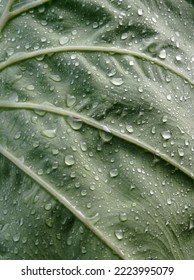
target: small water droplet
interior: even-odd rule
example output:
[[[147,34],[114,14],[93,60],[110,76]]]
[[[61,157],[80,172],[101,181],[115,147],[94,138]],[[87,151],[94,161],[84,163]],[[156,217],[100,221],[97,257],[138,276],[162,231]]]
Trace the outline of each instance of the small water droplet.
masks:
[[[167,122],[168,118],[167,114],[166,116],[165,114],[162,118],[162,122],[165,123]]]
[[[59,154],[59,150],[57,149],[52,149],[52,154],[54,155],[58,155]]]
[[[174,58],[176,58],[176,62],[177,60],[178,62],[182,60],[182,59],[181,55],[178,55]]]
[[[119,213],[119,218],[121,222],[123,222],[127,221],[127,214],[128,213],[123,212]]]
[[[119,169],[114,168],[116,169],[111,169],[109,173],[111,178],[117,177],[119,173],[118,170]]]
[[[124,82],[122,78],[112,78],[111,81],[111,83],[117,86],[119,86],[123,84]]]
[[[85,152],[86,150],[87,152],[87,145],[85,141],[81,141],[80,144],[80,146],[81,150]]]
[[[172,99],[172,98],[171,94],[168,94],[166,98],[167,98],[168,101],[171,101]]]
[[[173,204],[172,203],[171,199],[167,199],[167,204],[169,205]]]
[[[92,216],[86,219],[93,225],[95,225],[100,219],[100,215],[98,212]]]
[[[18,140],[21,136],[21,132],[17,132],[14,137],[14,139]]]
[[[143,10],[142,9],[138,9],[138,12],[137,12],[139,16],[142,16],[143,14]]]
[[[50,79],[51,79],[56,82],[60,82],[61,81],[61,77],[58,75],[50,75]]]
[[[85,189],[81,191],[81,196],[86,196],[87,194],[87,189],[86,191]]]
[[[34,85],[28,85],[26,88],[27,90],[32,91],[35,89]]]
[[[56,129],[49,129],[47,130],[43,130],[41,133],[42,135],[48,137],[48,138],[52,138],[56,137],[56,133],[57,133]]]
[[[110,133],[106,132],[102,130],[99,130],[99,134],[101,138],[104,142],[108,142],[112,139],[113,135]]]
[[[68,43],[69,39],[68,37],[64,36],[63,36],[59,38],[59,41],[60,45],[64,45]]]
[[[162,60],[166,59],[167,53],[166,55],[166,50],[164,49],[162,49],[159,54],[159,56],[158,54],[159,58],[164,59]]]
[[[10,56],[14,54],[14,49],[12,48],[7,48],[7,50],[6,51],[8,56]]]
[[[189,230],[193,230],[194,228],[194,219],[190,219],[189,224]]]
[[[124,33],[121,35],[121,39],[124,40],[128,38],[128,33]]]
[[[122,240],[124,236],[123,235],[123,231],[120,229],[118,229],[114,231],[114,233],[115,235],[118,240]]]
[[[178,153],[180,157],[183,157],[184,155],[184,150],[182,148],[178,148]]]
[[[76,101],[76,97],[71,95],[67,95],[67,100],[66,100],[68,108],[69,107],[70,107],[74,105]]]
[[[14,242],[18,242],[20,239],[20,233],[18,233],[13,236],[13,240]]]
[[[69,116],[67,119],[68,124],[75,130],[77,130],[81,129],[81,128],[83,124],[80,119],[79,119],[72,117]]]
[[[49,211],[50,209],[51,211],[52,205],[51,203],[47,203],[46,205],[45,203],[45,207],[44,205],[45,210]]]
[[[154,125],[151,129],[151,133],[154,134],[156,133],[156,127]]]
[[[134,131],[133,127],[131,126],[133,125],[126,125],[126,129],[129,133],[133,133]]]
[[[171,138],[172,136],[172,135],[171,131],[168,130],[166,131],[161,132],[161,136],[162,136],[164,140],[167,140]]]
[[[65,156],[65,164],[69,166],[71,166],[75,164],[75,159],[73,155],[69,155]]]

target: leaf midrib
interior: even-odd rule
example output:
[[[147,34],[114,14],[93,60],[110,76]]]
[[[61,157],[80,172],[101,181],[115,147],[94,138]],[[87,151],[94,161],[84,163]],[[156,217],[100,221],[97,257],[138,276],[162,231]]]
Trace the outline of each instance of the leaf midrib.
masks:
[[[73,118],[78,119],[84,123],[90,126],[106,132],[110,133],[116,137],[125,141],[133,144],[159,157],[165,161],[178,169],[191,178],[194,179],[194,174],[181,165],[179,164],[171,158],[155,149],[151,146],[141,140],[134,137],[125,133],[122,133],[93,119],[76,112],[73,112],[67,109],[65,109],[55,106],[51,106],[44,104],[38,104],[30,102],[26,103],[22,102],[13,103],[9,102],[0,102],[0,108],[9,109],[15,109],[22,110],[20,109],[29,110],[42,110],[46,112],[53,113],[57,115],[73,117]]]

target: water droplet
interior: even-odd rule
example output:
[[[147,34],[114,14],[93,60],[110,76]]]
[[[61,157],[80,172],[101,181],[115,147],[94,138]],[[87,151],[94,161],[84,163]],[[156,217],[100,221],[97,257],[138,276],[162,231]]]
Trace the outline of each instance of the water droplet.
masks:
[[[43,169],[39,169],[37,173],[38,173],[39,176],[43,175]]]
[[[169,205],[173,204],[172,203],[171,199],[167,199],[167,204]]]
[[[35,89],[34,85],[28,85],[26,88],[27,90],[32,91]]]
[[[7,50],[6,51],[8,56],[10,56],[14,54],[14,49],[12,48],[7,48]]]
[[[60,82],[61,81],[61,77],[58,75],[50,75],[50,79],[51,79],[56,82]]]
[[[165,114],[162,118],[162,122],[165,123],[167,122],[168,118],[167,114],[166,116]]]
[[[60,45],[64,45],[68,43],[69,39],[69,38],[65,36],[61,36],[63,37],[59,38],[59,41]]]
[[[73,155],[69,155],[65,156],[65,164],[69,166],[71,166],[75,164],[75,159]]]
[[[167,140],[171,138],[172,137],[172,133],[168,130],[166,131],[161,132],[161,136],[162,136],[164,140]]]
[[[58,155],[59,151],[58,149],[52,149],[52,154],[54,155]]]
[[[123,212],[119,213],[119,218],[121,222],[123,222],[127,221],[127,214],[128,213]]]
[[[45,207],[44,205],[45,210],[49,211],[50,209],[51,211],[52,205],[51,203],[47,203],[46,205],[45,203]]]
[[[33,144],[34,149],[35,148],[39,147],[40,143],[40,142],[36,140]]]
[[[168,94],[166,98],[167,98],[168,101],[171,101],[172,99],[172,98],[171,94]]]
[[[174,58],[176,58],[176,62],[177,60],[178,62],[182,60],[182,59],[181,55],[178,55]]]
[[[20,233],[18,233],[13,236],[13,240],[14,242],[18,242],[20,239]]]
[[[121,35],[121,39],[124,40],[128,38],[128,33],[124,33]]]
[[[138,9],[138,12],[137,12],[139,16],[142,16],[143,14],[143,10],[142,9]]]
[[[114,231],[114,233],[115,235],[118,240],[122,240],[124,236],[123,235],[123,231],[120,229],[118,229]]]
[[[166,57],[167,56],[166,51],[165,49],[162,49],[159,54],[159,56],[158,54],[159,58],[163,59],[163,61]]]
[[[101,138],[104,142],[108,142],[112,139],[113,135],[110,133],[106,132],[102,130],[99,130],[99,134]]]
[[[154,125],[151,129],[151,133],[154,134],[156,133],[156,127]]]
[[[112,78],[111,81],[111,83],[117,86],[119,86],[123,84],[124,82],[122,78]]]
[[[81,141],[80,144],[80,146],[81,150],[85,152],[86,150],[87,152],[87,145],[85,141]]]
[[[194,228],[194,219],[190,219],[189,224],[189,230],[193,230]]]
[[[184,155],[184,150],[182,148],[178,148],[178,153],[180,157],[183,157]]]
[[[56,137],[56,131],[57,133],[56,129],[49,129],[47,130],[43,130],[41,133],[42,135],[48,137],[48,138],[52,138]]]
[[[87,194],[87,189],[86,191],[85,189],[81,191],[81,196],[86,196]]]
[[[14,137],[14,139],[18,140],[21,136],[21,132],[17,132]]]
[[[76,97],[71,95],[67,95],[67,100],[66,100],[68,108],[69,107],[70,107],[74,105],[76,101]]]
[[[67,119],[68,124],[75,130],[77,130],[81,129],[81,128],[83,124],[80,119],[79,119],[72,117],[69,116]]]
[[[134,131],[133,127],[131,126],[133,125],[126,125],[126,129],[129,133],[133,133]]]
[[[111,169],[109,173],[111,178],[117,177],[119,173],[118,170],[119,169],[114,168],[116,169]]]
[[[96,224],[100,219],[100,215],[98,212],[92,216],[86,219],[93,225]]]

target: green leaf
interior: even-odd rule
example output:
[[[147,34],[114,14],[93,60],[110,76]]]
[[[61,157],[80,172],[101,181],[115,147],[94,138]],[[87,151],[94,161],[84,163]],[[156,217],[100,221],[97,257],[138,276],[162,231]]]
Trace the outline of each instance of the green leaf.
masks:
[[[80,0],[52,1],[42,0],[26,1],[2,0],[0,4],[0,165],[0,259],[194,259],[194,168],[193,164],[194,142],[194,84],[193,25],[193,2],[184,0],[140,0]]]

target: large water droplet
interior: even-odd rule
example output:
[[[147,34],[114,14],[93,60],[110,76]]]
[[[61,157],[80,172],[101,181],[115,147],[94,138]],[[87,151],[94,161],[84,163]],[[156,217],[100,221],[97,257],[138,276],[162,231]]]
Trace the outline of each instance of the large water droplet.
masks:
[[[65,36],[61,36],[63,37],[59,38],[59,41],[60,45],[64,45],[68,43],[69,39],[69,38]]]
[[[165,49],[162,49],[159,54],[159,56],[158,54],[159,58],[163,59],[163,61],[166,57],[167,56],[166,51]]]
[[[69,116],[67,119],[68,124],[75,130],[77,130],[81,129],[83,123],[80,121],[82,120],[72,117]]]
[[[41,133],[42,135],[48,137],[48,138],[52,138],[56,137],[56,131],[57,133],[56,129],[49,129],[47,130],[43,130]]]
[[[133,125],[126,125],[126,129],[129,133],[133,133],[134,131],[133,127],[131,126]]]
[[[114,233],[115,235],[118,240],[122,240],[124,236],[123,235],[123,231],[120,229],[118,229],[114,231]]]
[[[118,170],[119,169],[114,168],[116,169],[111,169],[109,173],[111,178],[117,177],[119,173]]]
[[[171,138],[172,136],[172,135],[171,131],[168,130],[166,131],[161,132],[161,136],[162,136],[164,140],[167,140]]]
[[[99,130],[99,134],[101,138],[104,142],[108,142],[112,139],[113,135],[110,133],[106,132],[102,130]]]
[[[119,86],[123,84],[124,82],[122,78],[112,78],[111,81],[111,83],[117,86]]]
[[[119,213],[119,218],[121,222],[123,222],[127,221],[127,214],[128,213],[123,212]]]
[[[65,164],[69,166],[71,166],[75,164],[75,159],[73,155],[69,155],[65,156]]]
[[[66,100],[68,108],[69,107],[70,107],[74,105],[76,101],[76,97],[71,95],[67,95],[67,100]]]

